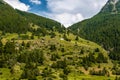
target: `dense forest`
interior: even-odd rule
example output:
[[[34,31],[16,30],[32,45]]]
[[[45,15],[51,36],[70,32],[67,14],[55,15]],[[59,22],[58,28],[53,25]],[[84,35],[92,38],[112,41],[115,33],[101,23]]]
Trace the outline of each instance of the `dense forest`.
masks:
[[[60,23],[50,19],[44,17],[38,16],[34,14],[21,11],[13,9],[11,6],[2,1],[0,1],[0,13],[1,11],[0,16],[0,29],[3,33],[7,32],[14,33],[26,33],[28,31],[32,32],[36,31],[32,28],[30,27],[36,25],[37,25],[39,29],[38,30],[37,32],[39,32],[46,29],[47,30],[53,30],[53,26],[54,28],[54,29],[60,32],[63,32],[65,28],[63,25],[62,27]]]
[[[104,47],[107,50],[111,52],[110,55],[111,58],[115,60],[119,60],[120,58],[119,50],[120,48],[120,41],[119,43],[120,37],[119,39],[120,33],[120,22],[119,24],[120,18],[119,19],[120,15],[118,14],[105,14],[101,13],[97,15],[92,18],[81,22],[73,25],[73,26],[70,27],[71,31],[74,31],[72,32],[86,39],[96,42],[100,45]]]
[[[72,32],[84,38],[95,42],[102,46],[111,53],[109,54],[110,58],[114,60],[118,60],[119,62],[120,58],[120,41],[119,43],[120,37],[119,39],[120,33],[120,13],[119,15],[120,11],[120,1],[118,0],[119,1],[113,0],[108,0],[108,2],[106,4],[101,10],[98,14],[91,18],[75,24],[70,27],[69,30],[70,28]],[[115,5],[111,4],[114,3],[115,3]]]

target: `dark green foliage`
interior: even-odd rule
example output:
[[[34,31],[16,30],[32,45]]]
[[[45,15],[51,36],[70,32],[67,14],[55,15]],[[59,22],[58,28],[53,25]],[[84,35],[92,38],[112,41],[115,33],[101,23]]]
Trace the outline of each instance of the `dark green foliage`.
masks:
[[[20,11],[18,10],[16,10],[19,14],[27,19],[29,19],[27,20],[31,23],[33,23],[41,27],[41,28],[45,28],[49,30],[52,30],[54,26],[55,30],[57,30],[59,32],[64,32],[64,29],[66,28],[62,27],[61,28],[61,24],[53,20],[47,18],[41,17],[43,16],[38,16],[34,14]]]
[[[82,21],[82,22],[72,25],[70,28],[73,33],[78,34],[77,31],[78,27],[80,31],[79,32],[79,36],[86,39],[96,42],[100,45],[102,45],[106,50],[111,51],[119,56],[120,43],[119,39],[120,41],[120,25],[119,27],[120,23],[120,17],[119,19],[120,15],[118,14],[101,14],[103,13],[99,14],[90,19]],[[112,59],[114,59],[113,57]]]
[[[26,79],[33,80],[37,80],[36,77],[37,76],[39,75],[39,71],[36,66],[35,64],[30,62],[31,63],[27,63],[24,70],[23,74],[21,75],[21,79]]]
[[[65,49],[63,48],[61,48],[61,52],[65,52]]]
[[[108,61],[107,62],[108,59],[101,53],[99,53],[97,58],[96,59],[97,62],[100,63],[107,63]]]
[[[49,68],[45,68],[42,73],[42,76],[45,78],[51,76],[52,72],[53,71]]]
[[[54,61],[58,60],[56,59],[60,59],[60,58],[59,54],[55,53],[57,54],[52,54],[51,56],[51,60]]]
[[[3,44],[1,40],[0,41],[0,47],[3,47]]]
[[[118,0],[116,4],[115,3],[115,8],[114,10],[114,5],[111,3],[116,1],[115,0],[108,0],[108,2],[106,4],[99,13],[92,18],[90,19],[85,20],[76,24],[72,25],[70,28],[73,33],[78,34],[77,32],[78,28],[80,30],[79,32],[79,36],[80,36],[86,39],[96,42],[101,45],[107,50],[110,51],[110,58],[114,60],[119,60],[120,58],[120,54],[119,56],[120,50],[120,36],[119,38],[120,34],[120,17],[119,19],[120,15],[120,1]]]
[[[66,35],[65,33],[63,36],[64,40],[69,41],[71,41]]]
[[[116,65],[118,64],[114,64],[113,68],[112,69],[112,74],[115,75],[120,75],[120,68]]]
[[[56,45],[50,45],[50,50],[52,51],[56,51]]]
[[[44,28],[40,27],[39,28],[31,30],[31,33],[32,31],[33,35],[38,36],[44,36],[48,34],[48,31],[43,27]]]
[[[63,74],[58,75],[64,80],[68,80],[67,75]]]
[[[82,49],[81,48],[80,54],[84,54],[84,50]]]
[[[100,51],[98,47],[97,49],[96,47],[95,52],[99,52]]]
[[[53,32],[50,33],[51,37],[51,38],[55,38],[56,34]]]
[[[83,58],[82,65],[85,67],[90,67],[92,64],[93,63],[97,62],[96,61],[96,60],[93,54],[91,52],[88,56],[84,57]]]
[[[25,18],[21,16],[18,14],[17,13],[12,7],[6,4],[1,2],[0,7],[0,30],[4,32],[17,33],[25,33],[29,28],[28,23]]]
[[[61,24],[58,22],[44,17],[36,15],[32,13],[25,12],[13,9],[13,8],[6,3],[1,1],[0,2],[0,30],[4,32],[3,33],[9,32],[10,33],[26,33],[28,31],[32,32],[33,34],[39,36],[37,35],[45,36],[47,34],[47,30],[51,31],[53,27],[54,27],[56,31],[61,32],[61,33],[65,31],[65,27],[63,25],[61,28]],[[34,25],[38,25],[40,27],[36,30],[35,31],[32,27],[36,26]],[[31,25],[30,24],[32,23],[33,24],[31,28]]]
[[[29,37],[28,35],[21,35],[20,38],[21,36],[22,40],[26,40],[30,38]]]
[[[1,56],[4,50],[3,47],[3,44],[1,40],[0,41],[0,54]]]
[[[91,64],[98,63],[107,63],[108,61],[108,60],[102,53],[98,53],[98,56],[96,57],[95,58],[94,54],[90,53],[88,56],[84,57],[83,56],[82,63],[81,63],[83,67],[84,65],[84,67],[87,71],[88,67],[91,67],[93,65]]]
[[[106,68],[101,69],[103,70],[96,71],[93,69],[94,70],[90,70],[90,74],[92,75],[105,76],[107,75],[108,77],[109,73]]]
[[[16,49],[15,51],[15,43],[13,42],[8,41],[5,45],[4,48],[4,53],[9,53],[10,54],[15,53]]]
[[[30,52],[28,51],[27,51],[23,53],[22,52],[18,58],[18,61],[24,63],[32,62],[37,63],[41,65],[43,64],[44,58],[43,52],[39,50],[35,50]]]
[[[57,62],[52,64],[52,67],[55,68],[60,68],[65,69],[67,66],[66,60],[62,60],[64,61],[57,61]]]
[[[114,51],[110,52],[109,56],[110,56],[111,59],[120,61],[120,55],[118,51],[116,52],[112,52]]]
[[[67,75],[71,72],[69,67],[66,67],[63,71],[65,75]]]
[[[79,37],[77,35],[75,39],[77,42],[79,39]]]
[[[22,47],[26,47],[24,46],[26,45],[24,41],[23,41],[21,45]]]
[[[29,48],[30,48],[30,42],[27,42],[26,47]]]

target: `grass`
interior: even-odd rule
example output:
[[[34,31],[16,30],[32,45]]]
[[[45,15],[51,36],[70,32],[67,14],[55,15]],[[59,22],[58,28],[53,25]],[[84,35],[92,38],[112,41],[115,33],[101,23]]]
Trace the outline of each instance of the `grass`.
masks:
[[[103,76],[98,76],[86,75],[81,75],[74,73],[76,74],[73,73],[71,74],[69,74],[68,79],[69,80],[115,80],[115,77],[111,77]]]
[[[0,80],[6,80],[9,79],[7,80],[13,79],[11,77],[10,70],[6,68],[0,68],[0,72],[2,72],[2,75],[0,75]]]

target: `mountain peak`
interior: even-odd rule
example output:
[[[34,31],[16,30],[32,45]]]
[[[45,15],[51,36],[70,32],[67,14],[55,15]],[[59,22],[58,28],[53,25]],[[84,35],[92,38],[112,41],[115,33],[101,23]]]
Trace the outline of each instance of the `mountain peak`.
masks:
[[[115,14],[120,13],[120,0],[108,0],[108,1],[104,7],[102,8],[101,13],[108,13]]]

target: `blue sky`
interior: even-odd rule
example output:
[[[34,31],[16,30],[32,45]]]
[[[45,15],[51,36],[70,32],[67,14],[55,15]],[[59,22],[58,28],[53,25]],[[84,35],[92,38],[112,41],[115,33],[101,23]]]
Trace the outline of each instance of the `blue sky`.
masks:
[[[35,13],[35,14],[50,18],[62,23],[63,25],[67,27],[75,23],[91,17],[98,13],[105,4],[108,1],[106,0],[3,0],[12,6],[13,8],[18,9],[24,11]]]
[[[30,6],[30,9],[28,11],[35,13],[44,12],[42,11],[48,12],[47,5],[47,1],[45,0],[38,0],[38,4],[36,1],[36,3],[32,2],[29,0],[20,0],[21,2],[25,4]]]

